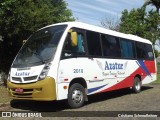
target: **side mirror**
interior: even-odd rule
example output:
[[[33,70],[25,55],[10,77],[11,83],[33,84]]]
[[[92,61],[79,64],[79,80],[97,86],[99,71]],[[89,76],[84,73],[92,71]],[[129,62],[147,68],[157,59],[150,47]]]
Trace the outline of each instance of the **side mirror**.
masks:
[[[71,46],[77,46],[78,40],[77,32],[71,32]]]

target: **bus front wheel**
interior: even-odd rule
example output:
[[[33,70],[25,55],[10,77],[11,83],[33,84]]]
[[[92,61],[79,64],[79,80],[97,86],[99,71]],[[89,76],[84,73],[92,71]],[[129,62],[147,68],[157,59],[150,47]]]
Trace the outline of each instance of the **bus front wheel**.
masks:
[[[142,85],[141,80],[137,77],[135,77],[134,80],[133,90],[135,93],[139,93],[141,91],[141,87]]]
[[[68,104],[70,108],[78,108],[82,106],[83,106],[85,99],[85,92],[84,88],[81,84],[77,83],[74,84],[70,86],[72,87],[69,88],[68,99]]]

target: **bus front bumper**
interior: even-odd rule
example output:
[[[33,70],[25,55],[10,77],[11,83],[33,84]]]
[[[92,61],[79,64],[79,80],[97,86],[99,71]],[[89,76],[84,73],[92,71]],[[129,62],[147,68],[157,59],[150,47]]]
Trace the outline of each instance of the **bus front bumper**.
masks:
[[[43,80],[35,82],[37,83],[21,84],[15,84],[8,81],[7,84],[7,88],[10,94],[12,99],[17,99],[28,100],[32,100],[49,101],[56,100],[56,86],[55,81],[54,79],[50,77],[47,77]]]

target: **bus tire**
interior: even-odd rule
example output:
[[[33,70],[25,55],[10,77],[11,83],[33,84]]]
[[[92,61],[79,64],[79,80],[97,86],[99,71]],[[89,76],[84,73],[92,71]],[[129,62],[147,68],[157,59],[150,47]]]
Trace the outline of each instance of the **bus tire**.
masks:
[[[68,99],[68,104],[70,108],[78,108],[82,106],[83,106],[85,99],[85,91],[84,87],[80,84],[78,83],[76,83],[70,86],[72,87],[69,88]]]
[[[142,85],[141,80],[137,77],[134,78],[134,82],[133,89],[134,93],[139,93],[141,91],[141,87]]]

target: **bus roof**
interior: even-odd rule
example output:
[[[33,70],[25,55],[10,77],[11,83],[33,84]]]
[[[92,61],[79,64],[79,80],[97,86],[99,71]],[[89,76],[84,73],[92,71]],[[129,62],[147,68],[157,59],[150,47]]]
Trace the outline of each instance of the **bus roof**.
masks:
[[[111,30],[101,27],[93,25],[87,24],[88,23],[77,22],[73,21],[75,22],[65,22],[53,24],[45,27],[44,28],[57,25],[65,25],[65,24],[69,26],[71,29],[71,27],[75,27],[79,28],[93,31],[106,34],[119,37],[131,40],[133,40],[146,43],[151,44],[152,44],[151,41],[148,40],[135,35],[129,34],[127,34]]]

